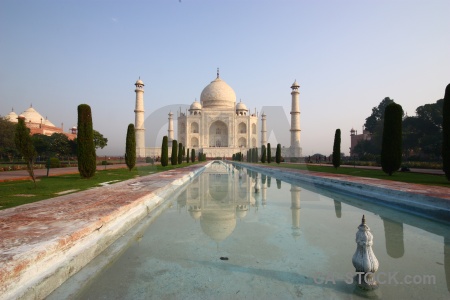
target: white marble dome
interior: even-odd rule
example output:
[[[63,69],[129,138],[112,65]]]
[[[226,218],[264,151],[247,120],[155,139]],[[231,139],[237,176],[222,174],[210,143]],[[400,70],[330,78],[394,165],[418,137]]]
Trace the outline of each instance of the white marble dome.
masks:
[[[144,85],[143,81],[140,79],[138,79],[135,84],[136,85]]]
[[[244,110],[247,111],[248,109],[246,105],[244,103],[240,102],[236,105],[236,110],[239,111],[243,110],[244,112]]]
[[[200,100],[202,104],[203,108],[235,108],[236,99],[236,95],[233,89],[224,81],[218,77],[207,86],[203,90],[201,94]]]
[[[22,113],[22,114],[25,118],[26,123],[27,122],[38,123],[44,122],[45,120],[33,107],[29,107],[29,108]]]
[[[13,111],[12,111],[6,115],[5,118],[7,120],[11,122],[18,123],[18,115]]]
[[[191,104],[190,109],[191,110],[201,110],[202,108],[202,106],[200,102],[196,101],[195,101]]]

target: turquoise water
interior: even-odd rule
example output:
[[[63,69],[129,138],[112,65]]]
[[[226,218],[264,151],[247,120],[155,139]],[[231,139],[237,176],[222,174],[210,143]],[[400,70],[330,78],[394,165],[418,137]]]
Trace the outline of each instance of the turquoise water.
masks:
[[[245,169],[240,170],[220,163],[213,164],[197,177],[178,195],[169,201],[166,209],[156,220],[127,245],[125,250],[77,292],[76,299],[303,299],[357,299],[361,298],[400,299],[450,299],[450,241],[449,226],[376,205],[351,196],[318,189],[314,186],[289,184]],[[373,250],[380,264],[378,271],[379,287],[374,293],[363,292],[348,280],[354,275],[352,257],[356,249],[355,235],[363,213],[374,237]]]

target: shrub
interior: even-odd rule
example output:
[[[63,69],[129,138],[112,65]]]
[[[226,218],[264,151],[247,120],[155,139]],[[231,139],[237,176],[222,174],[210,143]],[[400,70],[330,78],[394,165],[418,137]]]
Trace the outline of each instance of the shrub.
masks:
[[[383,133],[382,138],[381,161],[382,170],[391,176],[393,173],[399,169],[401,165],[402,153],[402,121],[403,111],[401,105],[394,103],[390,103],[385,109],[385,113]]]
[[[183,150],[184,148],[181,142],[178,145],[178,152],[177,163],[180,164],[182,163],[183,159]]]
[[[443,134],[442,143],[443,170],[446,176],[447,180],[450,180],[450,84],[448,84],[445,90],[443,109],[443,117],[442,130]]]
[[[168,165],[168,137],[166,136],[163,137],[161,152],[161,165],[164,167]]]
[[[172,143],[171,163],[171,165],[177,165],[178,161],[178,144],[177,140],[173,140]]]
[[[78,106],[77,143],[77,147],[78,169],[81,177],[86,178],[90,178],[95,175],[96,167],[96,154],[95,149],[93,129],[92,120],[92,115],[90,106],[86,104],[82,104]]]
[[[341,164],[341,153],[340,149],[341,141],[341,133],[340,129],[336,129],[335,134],[333,148],[332,158],[333,166],[337,169]]]
[[[281,161],[281,144],[277,144],[276,153],[275,159],[277,164],[279,164]]]
[[[269,163],[269,165],[272,161],[271,150],[271,146],[269,142],[267,145],[267,163]]]
[[[125,158],[126,164],[129,170],[131,171],[135,165],[136,163],[136,143],[135,132],[135,128],[133,124],[129,124],[128,126],[126,140],[126,149]]]

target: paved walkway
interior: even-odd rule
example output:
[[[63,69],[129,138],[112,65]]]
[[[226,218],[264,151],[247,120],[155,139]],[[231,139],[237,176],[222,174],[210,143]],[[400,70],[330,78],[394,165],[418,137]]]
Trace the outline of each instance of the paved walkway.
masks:
[[[438,175],[442,175],[446,174],[442,171],[444,170],[436,169],[430,169],[414,168],[410,168],[410,172],[417,173],[429,174]],[[342,165],[339,167],[346,168],[356,168],[360,169],[377,170],[381,170],[381,167],[373,166],[362,166],[346,165]],[[332,167],[334,166],[330,164],[314,163],[306,164],[308,165],[312,165],[323,166]],[[297,163],[299,164],[303,164],[307,165],[304,163]]]
[[[414,184],[389,180],[385,180],[381,179],[360,177],[341,174],[336,174],[321,172],[315,172],[304,170],[295,169],[279,167],[274,164],[262,167],[272,170],[276,170],[283,173],[299,173],[319,178],[323,178],[356,184],[366,185],[389,190],[404,192],[420,195],[444,199],[450,200],[450,181],[448,187],[424,185],[422,184]],[[262,165],[258,163],[257,167],[261,167]]]

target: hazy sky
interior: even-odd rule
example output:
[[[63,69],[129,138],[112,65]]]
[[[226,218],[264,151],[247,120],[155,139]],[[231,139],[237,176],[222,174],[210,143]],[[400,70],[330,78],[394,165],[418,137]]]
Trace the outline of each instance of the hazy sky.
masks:
[[[128,123],[134,123],[135,83],[139,76],[145,83],[145,117],[156,110],[171,105],[192,103],[216,76],[216,68],[220,66],[220,75],[252,111],[265,106],[283,106],[290,122],[291,86],[295,79],[300,83],[301,143],[304,155],[331,154],[335,130],[340,127],[342,134],[341,150],[347,154],[350,143],[349,131],[353,127],[360,132],[365,119],[384,97],[393,98],[410,115],[414,115],[416,107],[443,98],[445,87],[450,81],[450,1],[394,1],[205,1],[186,0],[142,1],[17,1],[0,0],[0,115],[5,115],[13,109],[20,114],[32,104],[35,109],[58,126],[63,122],[65,131],[77,123],[77,106],[84,102],[92,107],[94,128],[109,139],[109,145],[96,153],[103,155],[122,155],[125,151],[125,140]],[[166,128],[145,128],[165,133]],[[268,123],[276,121],[267,113]]]

